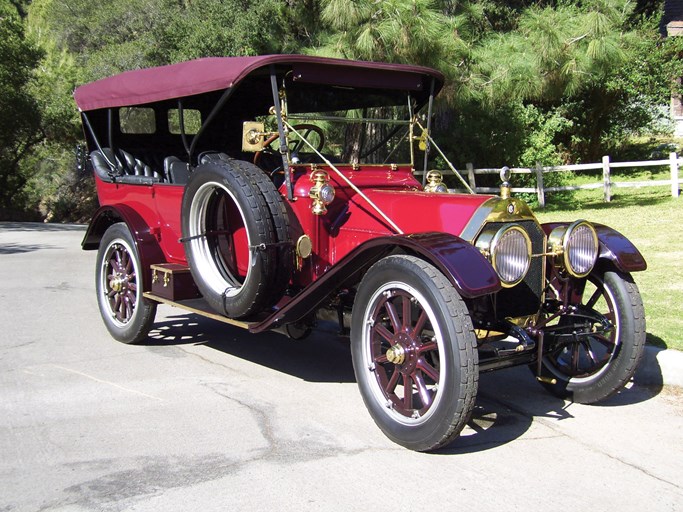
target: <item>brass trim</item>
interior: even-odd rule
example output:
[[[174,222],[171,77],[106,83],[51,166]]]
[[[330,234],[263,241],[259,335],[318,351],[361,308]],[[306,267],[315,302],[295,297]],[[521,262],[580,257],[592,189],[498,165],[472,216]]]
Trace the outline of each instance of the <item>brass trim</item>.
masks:
[[[475,246],[489,261],[500,278],[501,285],[505,288],[512,288],[521,282],[526,276],[530,268],[532,253],[532,244],[528,233],[518,224],[515,223],[505,226],[484,230],[475,242]],[[504,281],[498,269],[495,258],[497,245],[504,235],[511,231],[516,231],[522,235],[525,241],[527,249],[527,261],[526,268],[522,274],[514,281]]]
[[[260,122],[245,121],[243,125],[242,151],[247,152],[256,152],[264,150],[264,140],[268,134],[265,131],[265,124]]]
[[[537,323],[539,316],[538,312],[537,314],[523,316],[514,318],[510,317],[506,318],[506,320],[515,325],[522,328],[526,328]]]
[[[323,215],[327,213],[327,209],[326,207],[331,201],[325,202],[322,198],[322,192],[325,187],[332,188],[332,198],[334,198],[334,188],[329,183],[329,175],[326,171],[316,170],[311,173],[310,179],[314,184],[309,191],[309,196],[312,200],[312,213],[316,215]]]
[[[498,222],[518,222],[524,220],[531,220],[539,224],[532,211],[524,201],[516,198],[503,199],[499,197],[491,197],[478,208],[470,219],[460,235],[462,238],[470,242],[476,239],[487,223]]]
[[[599,253],[599,243],[596,230],[592,224],[585,220],[580,219],[566,226],[562,225],[552,230],[548,237],[548,244],[552,258],[553,264],[556,268],[565,270],[574,277],[581,278],[588,276],[593,269]],[[569,260],[569,252],[568,244],[571,234],[581,226],[587,226],[592,234],[596,250],[593,263],[587,272],[581,273],[576,272],[572,267]]]
[[[448,188],[443,183],[443,176],[441,172],[434,170],[432,170],[427,173],[426,178],[427,183],[423,190],[430,193],[448,193]]]
[[[388,349],[386,353],[387,360],[392,363],[396,365],[401,365],[405,360],[405,351],[401,345],[397,344]]]
[[[553,385],[557,384],[557,379],[543,376],[537,376],[536,379],[540,382]]]
[[[310,238],[307,234],[303,234],[305,235],[300,236],[296,243],[296,255],[300,258],[305,259],[311,256],[312,252],[312,242]]]

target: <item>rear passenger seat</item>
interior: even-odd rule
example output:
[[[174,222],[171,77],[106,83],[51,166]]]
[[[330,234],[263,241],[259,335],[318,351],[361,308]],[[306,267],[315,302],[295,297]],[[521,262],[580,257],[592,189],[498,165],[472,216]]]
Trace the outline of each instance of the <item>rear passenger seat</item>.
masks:
[[[96,150],[91,153],[91,159],[94,170],[99,177],[104,181],[111,182],[149,185],[166,181],[161,173],[157,172],[144,162],[123,150],[116,150],[116,157],[110,148],[103,148],[102,151]],[[116,169],[111,169],[110,165],[107,163],[107,159],[116,165]]]

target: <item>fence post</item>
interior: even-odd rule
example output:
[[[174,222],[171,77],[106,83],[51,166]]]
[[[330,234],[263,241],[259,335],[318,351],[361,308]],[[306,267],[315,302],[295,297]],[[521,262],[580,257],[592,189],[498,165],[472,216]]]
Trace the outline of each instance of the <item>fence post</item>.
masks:
[[[476,182],[473,164],[471,163],[467,163],[466,166],[468,174],[469,185],[474,192],[476,192]]]
[[[537,162],[535,170],[537,179],[537,193],[539,205],[541,208],[545,208],[545,197],[543,175],[543,168],[539,162]]]
[[[675,152],[670,152],[670,161],[671,183],[671,189],[672,197],[679,197],[679,187],[678,178],[679,174],[678,157]]]
[[[610,156],[603,156],[602,162],[603,166],[603,174],[604,196],[604,202],[611,202],[611,192],[610,169]]]

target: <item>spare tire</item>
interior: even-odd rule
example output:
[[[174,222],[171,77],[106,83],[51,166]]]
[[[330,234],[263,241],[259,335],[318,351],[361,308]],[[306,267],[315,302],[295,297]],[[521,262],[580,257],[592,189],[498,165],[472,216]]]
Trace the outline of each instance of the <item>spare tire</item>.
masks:
[[[186,186],[182,200],[181,219],[184,246],[191,272],[198,287],[208,304],[218,312],[232,318],[240,318],[260,312],[272,302],[272,286],[277,276],[276,237],[269,209],[258,187],[246,176],[228,162],[211,161],[196,168]]]
[[[235,170],[255,184],[261,193],[268,207],[272,221],[272,226],[277,242],[275,249],[277,270],[275,279],[270,292],[271,304],[275,303],[283,296],[292,277],[295,261],[293,252],[294,246],[291,236],[291,229],[289,215],[282,196],[278,191],[272,181],[262,169],[248,161],[234,159],[224,153],[218,152],[204,152],[199,158],[201,163],[217,162],[226,162]]]

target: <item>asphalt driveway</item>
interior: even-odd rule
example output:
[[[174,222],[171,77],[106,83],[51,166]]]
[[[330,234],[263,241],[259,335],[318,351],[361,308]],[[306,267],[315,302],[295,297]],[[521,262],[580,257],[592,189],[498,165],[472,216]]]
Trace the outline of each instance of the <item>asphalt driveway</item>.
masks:
[[[95,253],[80,251],[83,226],[0,223],[0,510],[205,511],[248,510],[504,510],[569,510],[670,511],[683,509],[683,397],[679,390],[635,383],[602,406],[580,406],[547,395],[525,367],[482,375],[474,419],[453,448],[438,454],[415,454],[387,441],[366,412],[355,384],[347,341],[322,333],[296,343],[277,334],[255,335],[166,306],[159,308],[156,327],[148,344],[128,347],[111,339],[100,319],[94,292]]]

